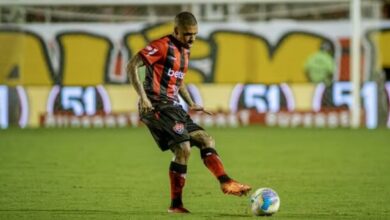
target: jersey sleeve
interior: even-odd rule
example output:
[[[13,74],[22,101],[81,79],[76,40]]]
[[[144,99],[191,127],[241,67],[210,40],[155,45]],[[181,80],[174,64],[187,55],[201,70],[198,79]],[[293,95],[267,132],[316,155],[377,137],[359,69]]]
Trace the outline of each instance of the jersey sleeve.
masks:
[[[147,46],[141,50],[138,53],[147,64],[151,65],[164,58],[164,45],[161,43],[163,42],[155,41],[153,42],[152,42]]]

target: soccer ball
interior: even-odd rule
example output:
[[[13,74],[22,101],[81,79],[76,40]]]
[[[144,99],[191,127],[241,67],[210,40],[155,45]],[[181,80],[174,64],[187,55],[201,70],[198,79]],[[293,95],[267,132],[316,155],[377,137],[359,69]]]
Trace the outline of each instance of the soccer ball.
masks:
[[[259,216],[269,216],[277,212],[279,208],[280,204],[280,199],[278,195],[273,189],[269,188],[261,188],[257,190],[251,195],[250,199],[251,205],[251,209],[254,215]]]

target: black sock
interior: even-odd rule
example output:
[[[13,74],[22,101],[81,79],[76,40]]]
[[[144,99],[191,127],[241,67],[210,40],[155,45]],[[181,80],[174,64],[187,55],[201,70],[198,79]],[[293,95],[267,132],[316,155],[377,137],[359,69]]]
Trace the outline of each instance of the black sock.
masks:
[[[231,178],[227,175],[222,175],[218,177],[217,177],[219,181],[221,184],[224,183],[225,183],[231,180]]]

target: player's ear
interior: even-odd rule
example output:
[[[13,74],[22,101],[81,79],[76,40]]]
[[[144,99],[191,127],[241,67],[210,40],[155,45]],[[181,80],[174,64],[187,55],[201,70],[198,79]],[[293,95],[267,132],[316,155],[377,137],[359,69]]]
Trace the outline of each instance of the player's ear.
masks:
[[[175,25],[174,30],[175,35],[178,35],[178,27],[176,26]]]

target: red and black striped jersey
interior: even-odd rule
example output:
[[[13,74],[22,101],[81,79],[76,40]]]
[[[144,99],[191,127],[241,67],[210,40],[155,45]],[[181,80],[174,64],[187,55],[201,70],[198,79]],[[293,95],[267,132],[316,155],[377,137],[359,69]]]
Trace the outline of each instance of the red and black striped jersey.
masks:
[[[188,62],[190,53],[189,49],[185,48],[181,42],[171,35],[168,35],[152,42],[138,53],[143,60],[146,67],[145,80],[143,85],[146,93],[151,102],[154,103],[162,101],[179,102],[178,92],[188,68]]]

